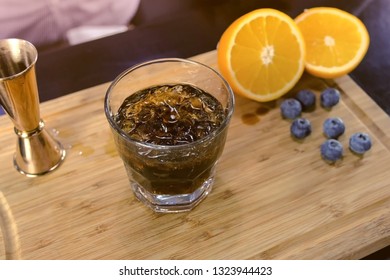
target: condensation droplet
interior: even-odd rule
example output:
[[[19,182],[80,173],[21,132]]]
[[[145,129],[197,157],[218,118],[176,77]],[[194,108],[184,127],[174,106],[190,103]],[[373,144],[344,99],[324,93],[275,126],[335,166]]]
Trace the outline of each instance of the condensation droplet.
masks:
[[[53,128],[52,130],[51,128],[51,132],[54,136],[58,136],[59,135],[59,131],[57,129]]]

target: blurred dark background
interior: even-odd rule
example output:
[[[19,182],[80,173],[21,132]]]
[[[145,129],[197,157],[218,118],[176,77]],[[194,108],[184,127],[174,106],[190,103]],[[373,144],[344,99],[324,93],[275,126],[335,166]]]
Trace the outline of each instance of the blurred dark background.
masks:
[[[150,59],[162,57],[188,57],[215,49],[221,35],[228,25],[240,16],[252,10],[265,7],[279,9],[292,17],[296,16],[306,8],[318,6],[329,6],[341,8],[359,17],[365,24],[370,33],[371,41],[370,47],[364,60],[350,76],[367,92],[386,113],[390,115],[390,33],[390,0],[352,0],[348,1],[328,0],[303,0],[299,1],[281,0],[247,0],[243,1],[231,0],[141,0],[139,8],[131,23],[134,28],[126,32],[78,45],[68,48],[66,42],[41,48],[37,66],[37,70],[41,99],[43,101],[82,89],[113,80],[120,73],[134,64]]]

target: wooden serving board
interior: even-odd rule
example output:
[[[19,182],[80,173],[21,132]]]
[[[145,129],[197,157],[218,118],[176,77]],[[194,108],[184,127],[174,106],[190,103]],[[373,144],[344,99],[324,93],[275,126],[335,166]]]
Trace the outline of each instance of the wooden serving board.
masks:
[[[342,101],[329,112],[318,106],[314,112],[302,114],[312,121],[313,133],[302,142],[294,141],[289,134],[290,122],[281,118],[278,106],[280,101],[262,104],[237,96],[235,112],[231,124],[225,149],[218,166],[214,189],[206,199],[191,212],[178,214],[156,214],[137,201],[131,191],[123,165],[115,150],[109,127],[103,111],[103,99],[109,83],[77,92],[42,104],[41,113],[47,125],[67,147],[67,159],[57,171],[38,178],[28,178],[16,172],[12,164],[15,141],[12,124],[7,116],[0,117],[0,188],[8,202],[19,233],[22,258],[27,259],[359,259],[390,244],[390,118],[347,76],[335,81],[324,81],[305,75],[295,90],[302,88],[312,88],[317,94],[327,86],[336,86],[342,90]],[[346,124],[346,134],[340,138],[346,151],[342,161],[330,166],[321,159],[319,146],[325,139],[322,133],[322,122],[329,116],[340,116]],[[373,147],[363,158],[357,157],[348,150],[348,137],[359,130],[372,135]],[[216,68],[216,53],[213,51],[193,58]],[[4,242],[0,237],[0,258],[4,257]]]

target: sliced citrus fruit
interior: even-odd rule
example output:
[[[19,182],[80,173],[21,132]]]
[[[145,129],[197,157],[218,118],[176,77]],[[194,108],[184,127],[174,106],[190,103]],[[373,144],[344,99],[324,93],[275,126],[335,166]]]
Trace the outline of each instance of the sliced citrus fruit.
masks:
[[[301,31],[304,38],[307,52],[306,57],[306,70],[313,75],[323,78],[335,78],[347,74],[357,67],[357,65],[361,62],[367,51],[370,41],[368,32],[364,24],[355,16],[340,9],[328,7],[317,7],[306,10],[295,19],[298,26]]]
[[[221,36],[217,49],[218,59],[218,66],[220,71],[236,93],[257,101],[264,102],[274,100],[285,94],[295,85],[302,75],[304,68],[304,60],[305,50],[304,41],[299,29],[293,19],[281,12],[273,9],[264,8],[255,10],[246,14],[239,18],[230,25]]]

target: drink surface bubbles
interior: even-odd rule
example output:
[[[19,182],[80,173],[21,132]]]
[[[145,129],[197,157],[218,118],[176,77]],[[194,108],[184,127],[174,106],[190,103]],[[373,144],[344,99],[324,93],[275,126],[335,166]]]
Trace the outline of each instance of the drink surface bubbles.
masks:
[[[214,97],[208,93],[196,87],[186,84],[176,84],[174,85],[163,85],[151,87],[137,92],[129,96],[123,103],[119,109],[115,119],[118,124],[123,131],[128,134],[130,138],[143,142],[161,145],[178,145],[190,143],[198,140],[208,135],[219,127],[227,115],[221,103]]]

